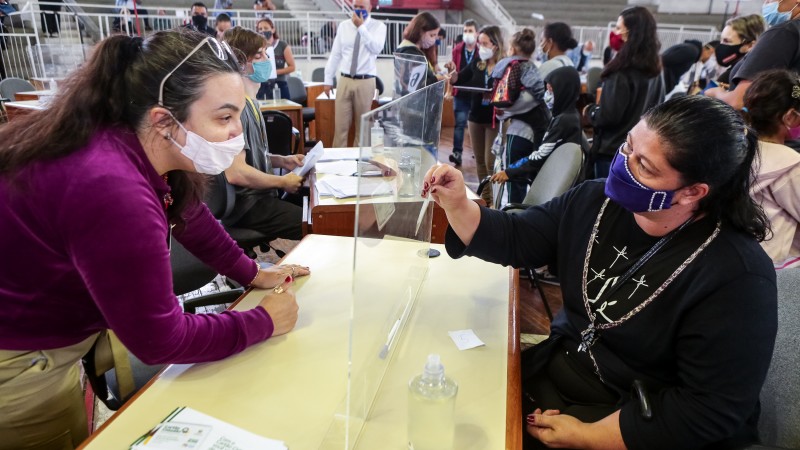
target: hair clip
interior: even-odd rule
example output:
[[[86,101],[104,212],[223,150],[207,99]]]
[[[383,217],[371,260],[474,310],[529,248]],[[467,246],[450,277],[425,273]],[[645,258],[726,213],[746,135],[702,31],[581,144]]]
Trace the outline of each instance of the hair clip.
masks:
[[[792,97],[796,99],[800,99],[800,86],[796,85],[792,87]]]

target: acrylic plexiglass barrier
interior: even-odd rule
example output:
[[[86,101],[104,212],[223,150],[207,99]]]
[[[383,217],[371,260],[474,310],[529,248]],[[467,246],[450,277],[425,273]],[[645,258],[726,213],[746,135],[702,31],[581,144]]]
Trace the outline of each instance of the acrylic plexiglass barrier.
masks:
[[[358,199],[356,205],[355,245],[353,263],[353,280],[347,398],[338,409],[322,448],[358,449],[358,435],[370,418],[370,410],[397,348],[400,343],[419,291],[427,274],[434,204],[421,198],[423,176],[437,161],[445,83],[439,82],[395,100],[362,116],[361,125]],[[379,127],[382,131],[382,140],[374,130]]]

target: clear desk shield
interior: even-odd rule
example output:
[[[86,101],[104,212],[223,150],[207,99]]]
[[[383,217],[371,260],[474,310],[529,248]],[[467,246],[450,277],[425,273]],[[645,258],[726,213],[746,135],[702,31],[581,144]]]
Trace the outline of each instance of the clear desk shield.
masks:
[[[337,413],[322,448],[358,449],[358,437],[364,425],[370,418],[370,410],[396,350],[402,343],[402,336],[427,273],[434,203],[422,198],[422,177],[436,164],[444,93],[444,81],[412,92],[362,116],[358,187],[355,222],[355,245],[354,252],[347,398]]]
[[[394,53],[394,76],[393,99],[397,99],[414,92],[425,86],[428,63],[427,59],[420,55]]]

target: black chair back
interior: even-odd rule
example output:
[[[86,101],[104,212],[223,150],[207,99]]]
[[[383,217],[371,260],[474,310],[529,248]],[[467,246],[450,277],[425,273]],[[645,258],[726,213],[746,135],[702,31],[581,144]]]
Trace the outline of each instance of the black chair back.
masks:
[[[235,188],[227,182],[224,172],[213,177],[210,183],[205,202],[214,217],[219,220],[223,220],[230,215],[233,209],[235,201]]]
[[[384,84],[381,79],[381,78],[376,76],[376,80],[375,78],[376,84],[376,88],[378,91],[378,96],[383,95],[384,89]]]
[[[269,151],[270,154],[281,155],[288,155],[292,154],[292,122],[288,115],[279,111],[263,111],[262,113],[266,128]]]
[[[315,82],[324,82],[325,74],[325,68],[323,67],[319,67],[315,69],[314,69],[312,73],[312,81]]]
[[[290,100],[294,102],[299,103],[304,106],[307,106],[307,92],[304,85],[302,80],[300,78],[289,76],[287,79]]]

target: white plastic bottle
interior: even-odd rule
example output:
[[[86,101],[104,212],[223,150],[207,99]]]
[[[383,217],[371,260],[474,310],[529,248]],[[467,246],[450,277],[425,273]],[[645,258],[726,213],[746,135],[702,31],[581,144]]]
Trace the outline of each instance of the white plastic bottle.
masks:
[[[438,354],[429,354],[423,373],[410,380],[409,385],[408,435],[409,439],[409,449],[418,450],[448,450],[453,448],[455,425],[454,421],[455,403],[458,386],[453,380],[445,377],[444,368]]]
[[[273,88],[273,100],[276,102],[281,99],[281,92],[280,88],[276,83]]]
[[[384,150],[384,132],[383,128],[378,120],[376,120],[373,125],[371,129],[371,146],[373,155],[379,155],[383,154]]]

